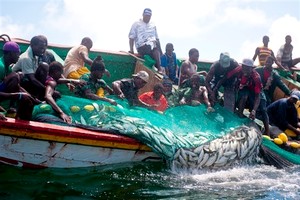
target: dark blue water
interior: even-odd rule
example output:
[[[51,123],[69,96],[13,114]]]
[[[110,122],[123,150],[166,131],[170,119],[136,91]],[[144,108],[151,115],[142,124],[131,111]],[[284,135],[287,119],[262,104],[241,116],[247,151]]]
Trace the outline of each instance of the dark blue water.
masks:
[[[227,170],[209,171],[200,171],[193,175],[184,173],[178,174],[172,173],[163,163],[140,163],[136,164],[122,164],[105,166],[93,168],[71,169],[46,169],[32,170],[0,165],[0,195],[1,199],[61,199],[65,200],[74,199],[299,199],[300,191],[300,167],[289,168],[280,170],[273,167],[264,165],[244,166],[235,167]]]

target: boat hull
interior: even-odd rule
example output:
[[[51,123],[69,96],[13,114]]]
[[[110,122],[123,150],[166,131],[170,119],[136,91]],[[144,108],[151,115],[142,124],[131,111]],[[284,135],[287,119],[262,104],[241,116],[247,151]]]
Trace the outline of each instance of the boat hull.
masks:
[[[156,161],[161,161],[161,158],[151,150],[148,146],[144,145],[133,139],[123,136],[86,130],[79,128],[69,127],[33,122],[16,121],[13,119],[9,119],[5,122],[0,122],[0,144],[1,148],[0,155],[0,162],[11,165],[32,168],[44,168],[48,167],[57,168],[66,168],[89,167],[110,164],[129,162]]]

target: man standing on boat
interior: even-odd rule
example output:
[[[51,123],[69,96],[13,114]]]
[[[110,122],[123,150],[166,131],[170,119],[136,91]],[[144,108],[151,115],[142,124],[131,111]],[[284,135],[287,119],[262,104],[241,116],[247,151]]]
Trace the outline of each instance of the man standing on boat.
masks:
[[[224,87],[224,107],[231,111],[232,112],[234,112],[235,108],[235,93],[234,88],[233,86],[236,80],[235,78],[226,78],[227,73],[232,70],[239,66],[239,65],[234,59],[230,58],[229,52],[225,52],[220,54],[220,59],[212,64],[208,73],[205,80],[205,85],[208,91],[210,102],[211,102],[213,106],[217,101],[219,88],[222,86]]]
[[[263,46],[261,47],[257,47],[255,51],[255,53],[253,57],[253,61],[257,60],[256,59],[257,56],[259,61],[259,66],[265,66],[266,58],[269,56],[271,56],[275,58],[274,52],[268,47],[269,39],[269,37],[267,36],[263,36]],[[276,59],[274,60],[278,67],[285,70],[287,68],[284,68]]]
[[[155,61],[155,67],[157,68],[158,72],[163,73],[161,66],[160,67],[161,62],[160,58],[162,54],[162,52],[155,24],[151,22],[150,21],[152,14],[152,10],[148,8],[146,8],[143,12],[143,18],[133,24],[129,33],[129,43],[130,49],[129,53],[134,53],[134,43],[137,50],[140,56],[144,57],[144,55],[148,55],[152,57]]]
[[[269,55],[266,59],[264,67],[256,68],[256,70],[259,74],[260,75],[263,86],[263,91],[266,97],[266,102],[267,106],[273,102],[274,100],[273,96],[276,88],[277,86],[285,95],[289,96],[291,92],[289,88],[283,83],[279,75],[276,71],[274,71],[272,66],[274,62],[274,57],[270,56]]]

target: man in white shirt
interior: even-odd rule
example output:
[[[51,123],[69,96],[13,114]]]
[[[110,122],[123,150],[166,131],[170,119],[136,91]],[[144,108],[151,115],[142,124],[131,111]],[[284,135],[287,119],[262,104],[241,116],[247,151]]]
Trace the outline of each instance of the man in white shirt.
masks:
[[[155,61],[155,67],[157,68],[158,72],[162,72],[162,69],[160,65],[160,58],[162,54],[162,52],[155,24],[151,22],[150,21],[152,14],[152,13],[151,9],[147,8],[145,8],[143,14],[143,18],[133,24],[129,33],[129,40],[130,50],[129,52],[133,54],[134,53],[134,49],[133,48],[134,44],[139,54],[143,57],[144,55],[148,55],[152,57]]]

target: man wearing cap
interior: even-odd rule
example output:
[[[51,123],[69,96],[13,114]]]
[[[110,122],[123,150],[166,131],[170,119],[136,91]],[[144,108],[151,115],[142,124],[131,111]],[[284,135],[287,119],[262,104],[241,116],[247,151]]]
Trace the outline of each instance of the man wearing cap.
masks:
[[[264,127],[264,133],[269,135],[269,120],[266,109],[266,101],[264,93],[262,91],[262,85],[261,81],[260,76],[254,69],[254,63],[252,59],[247,58],[242,60],[241,66],[238,67],[229,72],[226,76],[228,78],[236,77],[237,81],[236,86],[238,95],[237,100],[237,106],[238,110],[237,113],[239,117],[244,117],[243,113],[246,106],[249,106],[250,113],[249,116],[250,119],[254,120],[256,117],[263,121]]]
[[[3,47],[3,57],[0,58],[0,82],[3,81],[4,77],[5,77],[12,72],[12,70],[11,65],[16,63],[18,61],[20,54],[20,48],[18,44],[12,41],[9,41],[5,43]]]
[[[208,91],[210,102],[211,102],[213,106],[217,101],[218,91],[221,86],[225,87],[224,88],[224,107],[228,109],[233,112],[234,112],[235,107],[234,100],[234,88],[233,86],[236,79],[232,78],[228,78],[225,76],[229,73],[228,72],[234,69],[239,65],[234,59],[230,58],[229,52],[225,52],[220,54],[220,59],[212,64],[208,73],[205,80],[205,85]]]
[[[297,111],[295,105],[299,98],[297,95],[293,94],[290,97],[286,98],[280,99],[270,104],[267,108],[267,112],[270,120],[270,124],[274,126],[277,126],[280,130],[284,131],[288,129],[292,130],[297,135],[295,139],[300,140],[300,131],[296,128],[300,128],[299,124]]]
[[[277,87],[286,95],[289,96],[291,92],[290,90],[281,79],[281,78],[278,73],[275,70],[274,71],[272,66],[274,62],[274,57],[270,56],[268,56],[267,58],[266,56],[265,66],[263,67],[257,68],[255,69],[259,74],[261,78],[261,81],[263,85],[263,91],[266,97],[266,104],[268,105],[274,101],[273,94],[274,96],[274,92]]]
[[[35,102],[37,101],[31,97],[27,92],[24,92],[24,89],[20,87],[20,76],[18,73],[12,72],[11,65],[17,62],[19,58],[20,53],[20,49],[18,44],[12,41],[9,41],[4,44],[3,49],[3,56],[0,60],[0,100],[11,100],[9,107],[9,111],[12,115],[16,112],[16,118],[26,120],[31,120],[31,115],[33,108]],[[18,101],[19,105],[17,111],[15,111],[15,108],[12,108],[14,101]]]
[[[147,8],[143,10],[143,18],[133,24],[129,33],[129,42],[130,50],[129,52],[133,54],[134,52],[134,48],[133,50],[134,43],[137,50],[139,54],[143,57],[144,55],[148,55],[152,57],[155,61],[155,66],[159,72],[163,73],[162,72],[161,65],[160,67],[161,62],[160,58],[162,54],[162,52],[155,24],[151,22],[150,21],[152,14],[152,13],[151,9]]]
[[[138,105],[147,107],[144,103],[139,100],[138,95],[139,89],[143,88],[147,83],[149,80],[149,74],[145,71],[140,71],[137,73],[132,75],[132,78],[127,78],[119,80],[114,81],[112,84],[112,88],[114,92],[115,95],[119,95],[117,96],[122,99],[127,99],[130,106],[136,106]]]

